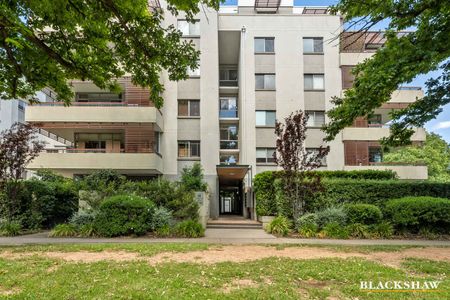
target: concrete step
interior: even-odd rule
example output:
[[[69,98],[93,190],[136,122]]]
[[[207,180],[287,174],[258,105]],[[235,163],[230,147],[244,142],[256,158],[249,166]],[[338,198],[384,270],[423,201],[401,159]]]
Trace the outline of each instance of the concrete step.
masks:
[[[255,224],[237,223],[208,223],[207,226],[207,228],[211,228],[218,229],[218,228],[223,229],[262,229],[262,224]]]

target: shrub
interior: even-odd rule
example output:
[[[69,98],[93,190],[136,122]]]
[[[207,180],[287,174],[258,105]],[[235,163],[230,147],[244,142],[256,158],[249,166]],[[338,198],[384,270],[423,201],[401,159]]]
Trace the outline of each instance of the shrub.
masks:
[[[390,220],[397,229],[401,230],[405,230],[416,233],[423,228],[432,228],[439,232],[448,233],[450,230],[450,199],[427,197],[405,197],[403,198],[390,200],[386,205],[385,210],[386,217]]]
[[[22,229],[22,226],[20,222],[16,221],[13,221],[9,222],[5,222],[0,224],[0,237],[1,235],[8,236],[15,236],[19,235]]]
[[[163,207],[160,207],[156,208],[154,213],[151,226],[151,230],[154,231],[160,228],[167,227],[173,223],[172,213],[165,208]]]
[[[50,233],[50,237],[73,237],[78,235],[78,232],[76,226],[69,224],[58,224],[60,225],[56,225],[52,231]]]
[[[192,238],[196,238],[204,236],[204,231],[205,231],[203,227],[199,222],[192,220],[186,220],[176,224],[173,231],[177,236],[181,237]]]
[[[306,237],[307,238],[316,236],[317,232],[318,232],[318,228],[317,224],[311,223],[302,223],[298,228],[298,232],[302,237]]]
[[[274,180],[275,180],[274,172],[270,171],[265,171],[267,172],[262,172],[256,175],[254,179],[254,186],[256,202],[256,211],[257,215],[262,216],[275,216],[277,212],[276,203],[274,200],[275,198]]]
[[[127,177],[120,175],[117,171],[110,169],[104,169],[102,170],[95,171],[85,177],[79,181],[80,188],[92,191],[98,191],[106,196],[115,194],[115,191],[120,188],[121,185],[125,183]]]
[[[344,208],[347,215],[347,223],[360,223],[368,225],[373,224],[379,223],[382,219],[382,212],[377,206],[369,204],[348,204],[344,206]]]
[[[346,214],[343,208],[344,207],[330,207],[316,213],[317,219],[317,223],[319,227],[323,227],[327,224],[332,223],[336,223],[342,226],[346,225],[347,218]]]
[[[286,236],[290,231],[291,225],[292,225],[291,221],[287,218],[283,216],[278,216],[272,220],[267,226],[267,228],[266,228],[268,232],[277,235]]]
[[[77,227],[80,227],[84,225],[93,223],[94,222],[96,213],[93,211],[78,211],[69,219],[69,223]]]
[[[370,236],[369,227],[366,225],[359,223],[354,223],[352,224],[351,224],[346,227],[348,232],[351,237],[358,238],[369,238]]]
[[[382,223],[372,225],[370,229],[371,233],[371,235],[377,238],[391,238],[394,232],[394,229],[392,225],[388,222],[380,222]]]
[[[97,233],[102,236],[110,237],[126,235],[143,235],[151,229],[155,207],[152,201],[138,196],[118,195],[105,200],[101,205],[98,213],[95,218],[94,224],[94,228]]]
[[[79,230],[80,236],[85,237],[92,237],[96,235],[95,230],[94,224],[92,223],[88,223],[81,225],[81,226]]]
[[[348,230],[343,226],[339,223],[335,222],[332,222],[327,224],[322,228],[321,235],[323,237],[335,238],[342,239],[347,239],[349,236]]]
[[[308,173],[315,173],[319,174],[323,178],[327,178],[331,179],[335,178],[344,179],[355,179],[378,180],[384,180],[397,179],[398,177],[395,171],[389,170],[354,170],[350,171],[336,170],[327,170],[323,171],[311,171]]]
[[[185,190],[183,186],[175,182],[172,182],[162,178],[155,179],[157,180],[138,182],[128,182],[122,186],[121,191],[124,194],[133,194],[150,199],[158,206],[162,206],[172,211],[173,217],[180,220],[190,219],[197,220],[198,218],[198,214],[199,206],[195,198],[194,192]]]
[[[196,162],[190,167],[185,167],[182,169],[181,176],[181,183],[186,190],[191,191],[201,191],[205,192],[206,191],[208,186],[207,185],[203,180],[203,171],[201,166],[200,163]]]
[[[169,237],[171,235],[172,231],[169,225],[165,225],[161,227],[156,229],[155,232],[154,232],[157,237]]]
[[[296,224],[297,228],[298,228],[304,225],[308,225],[312,224],[317,226],[317,214],[313,213],[307,213],[305,214],[299,218],[298,219]]]

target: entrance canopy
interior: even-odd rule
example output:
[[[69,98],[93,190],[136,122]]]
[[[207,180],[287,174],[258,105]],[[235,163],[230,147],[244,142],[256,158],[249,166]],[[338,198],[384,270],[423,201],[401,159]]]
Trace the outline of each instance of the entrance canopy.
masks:
[[[230,186],[239,184],[244,178],[251,166],[247,165],[217,165],[217,167],[216,167],[220,185],[225,186]]]

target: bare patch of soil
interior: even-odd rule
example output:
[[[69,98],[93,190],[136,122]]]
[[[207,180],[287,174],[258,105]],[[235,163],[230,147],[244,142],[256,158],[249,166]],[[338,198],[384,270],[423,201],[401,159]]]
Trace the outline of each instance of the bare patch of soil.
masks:
[[[230,293],[236,290],[238,290],[242,288],[255,288],[259,286],[256,282],[250,279],[236,279],[229,283],[225,284],[222,288],[222,292],[225,293]]]
[[[8,288],[2,287],[0,284],[0,296],[11,296],[16,294],[20,292],[20,289],[16,288]]]
[[[127,261],[133,261],[140,260],[142,257],[137,253],[122,251],[113,251],[91,252],[86,251],[68,252],[22,252],[18,253],[5,251],[5,252],[0,253],[0,258],[8,259],[12,260],[25,258],[33,256],[38,256],[56,259],[59,259],[71,262],[77,262],[90,263],[107,260],[112,261],[120,262]]]

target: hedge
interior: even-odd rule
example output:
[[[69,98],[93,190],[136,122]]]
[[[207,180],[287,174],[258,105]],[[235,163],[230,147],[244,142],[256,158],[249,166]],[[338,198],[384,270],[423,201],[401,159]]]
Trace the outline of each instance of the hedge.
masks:
[[[404,197],[399,199],[394,199],[387,202],[385,209],[385,215],[393,224],[397,229],[410,231],[416,233],[423,229],[440,232],[448,234],[450,231],[450,199],[427,197]]]
[[[324,179],[324,183],[325,191],[312,200],[307,203],[307,211],[316,211],[321,210],[327,207],[334,206],[346,203],[365,203],[372,204],[383,207],[388,200],[408,196],[425,196],[438,197],[450,199],[450,184],[430,181],[378,180],[343,179]],[[276,193],[274,187],[275,174],[278,172],[269,171],[256,174],[254,184],[256,200],[256,209],[258,215],[276,215]]]

